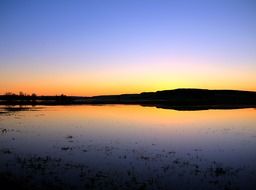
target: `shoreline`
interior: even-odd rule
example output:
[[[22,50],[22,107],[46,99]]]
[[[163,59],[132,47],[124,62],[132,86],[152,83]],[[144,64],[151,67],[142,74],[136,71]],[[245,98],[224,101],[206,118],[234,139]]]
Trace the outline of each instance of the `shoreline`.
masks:
[[[133,105],[150,106],[167,109],[188,110],[213,109],[225,109],[248,108],[256,108],[256,92],[250,91],[228,90],[219,90],[197,89],[175,89],[173,90],[168,90],[152,92],[145,92],[138,94],[132,94],[110,95],[88,97],[76,96],[67,96],[63,95],[59,96],[35,96],[26,95],[24,96],[12,94],[10,95],[0,95],[0,105],[53,105],[107,105],[114,104]]]

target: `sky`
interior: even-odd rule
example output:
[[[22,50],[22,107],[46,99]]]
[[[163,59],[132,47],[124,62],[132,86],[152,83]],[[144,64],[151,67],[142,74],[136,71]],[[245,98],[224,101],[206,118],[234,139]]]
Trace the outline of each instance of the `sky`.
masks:
[[[256,0],[82,0],[0,0],[0,95],[9,92],[18,93],[22,91],[26,93],[36,93],[40,95],[54,95],[59,94],[88,96],[106,94],[135,93],[180,88],[236,89],[256,91]]]

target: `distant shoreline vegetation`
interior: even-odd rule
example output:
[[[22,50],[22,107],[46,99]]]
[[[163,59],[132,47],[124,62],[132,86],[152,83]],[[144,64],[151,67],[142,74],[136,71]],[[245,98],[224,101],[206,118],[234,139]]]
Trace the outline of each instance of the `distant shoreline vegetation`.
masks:
[[[135,104],[147,106],[153,106],[161,108],[174,109],[184,110],[209,109],[241,108],[246,107],[251,107],[256,108],[256,92],[251,91],[229,90],[219,90],[197,89],[176,89],[172,90],[168,90],[152,92],[145,92],[138,94],[105,95],[101,96],[86,97],[80,96],[67,96],[63,94],[54,96],[39,96],[34,93],[32,94],[26,94],[22,92],[15,94],[10,92],[0,95],[0,104],[3,105],[61,105],[84,104]]]

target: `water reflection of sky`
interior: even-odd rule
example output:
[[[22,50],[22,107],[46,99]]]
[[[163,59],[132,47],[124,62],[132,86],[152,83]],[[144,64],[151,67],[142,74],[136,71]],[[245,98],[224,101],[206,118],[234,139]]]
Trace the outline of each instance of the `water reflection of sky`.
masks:
[[[220,110],[192,111],[178,111],[137,106],[109,105],[111,106],[63,106],[43,107],[42,109],[28,110],[17,112],[11,112],[0,115],[0,128],[2,132],[0,136],[0,149],[4,152],[3,150],[9,150],[13,153],[6,157],[2,157],[2,163],[7,162],[11,162],[13,155],[26,157],[35,155],[59,158],[68,162],[85,164],[95,169],[102,170],[111,170],[122,171],[125,167],[128,171],[131,167],[136,167],[138,172],[142,171],[148,175],[156,169],[167,166],[170,162],[176,164],[180,162],[198,164],[201,170],[207,170],[214,163],[218,163],[223,167],[246,170],[246,175],[252,177],[256,169],[256,152],[255,148],[256,142],[256,109]],[[184,169],[183,173],[188,173],[189,169]]]

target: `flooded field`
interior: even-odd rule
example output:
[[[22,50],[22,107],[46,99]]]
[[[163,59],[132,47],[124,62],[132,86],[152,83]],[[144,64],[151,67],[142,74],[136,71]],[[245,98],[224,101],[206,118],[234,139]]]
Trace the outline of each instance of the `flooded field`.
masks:
[[[234,189],[256,189],[256,109],[216,110],[194,111],[181,111],[129,105],[86,106],[51,106],[21,107],[0,107],[0,184],[21,189],[135,189],[141,190],[170,189],[180,190],[186,189],[221,189],[225,190]]]

